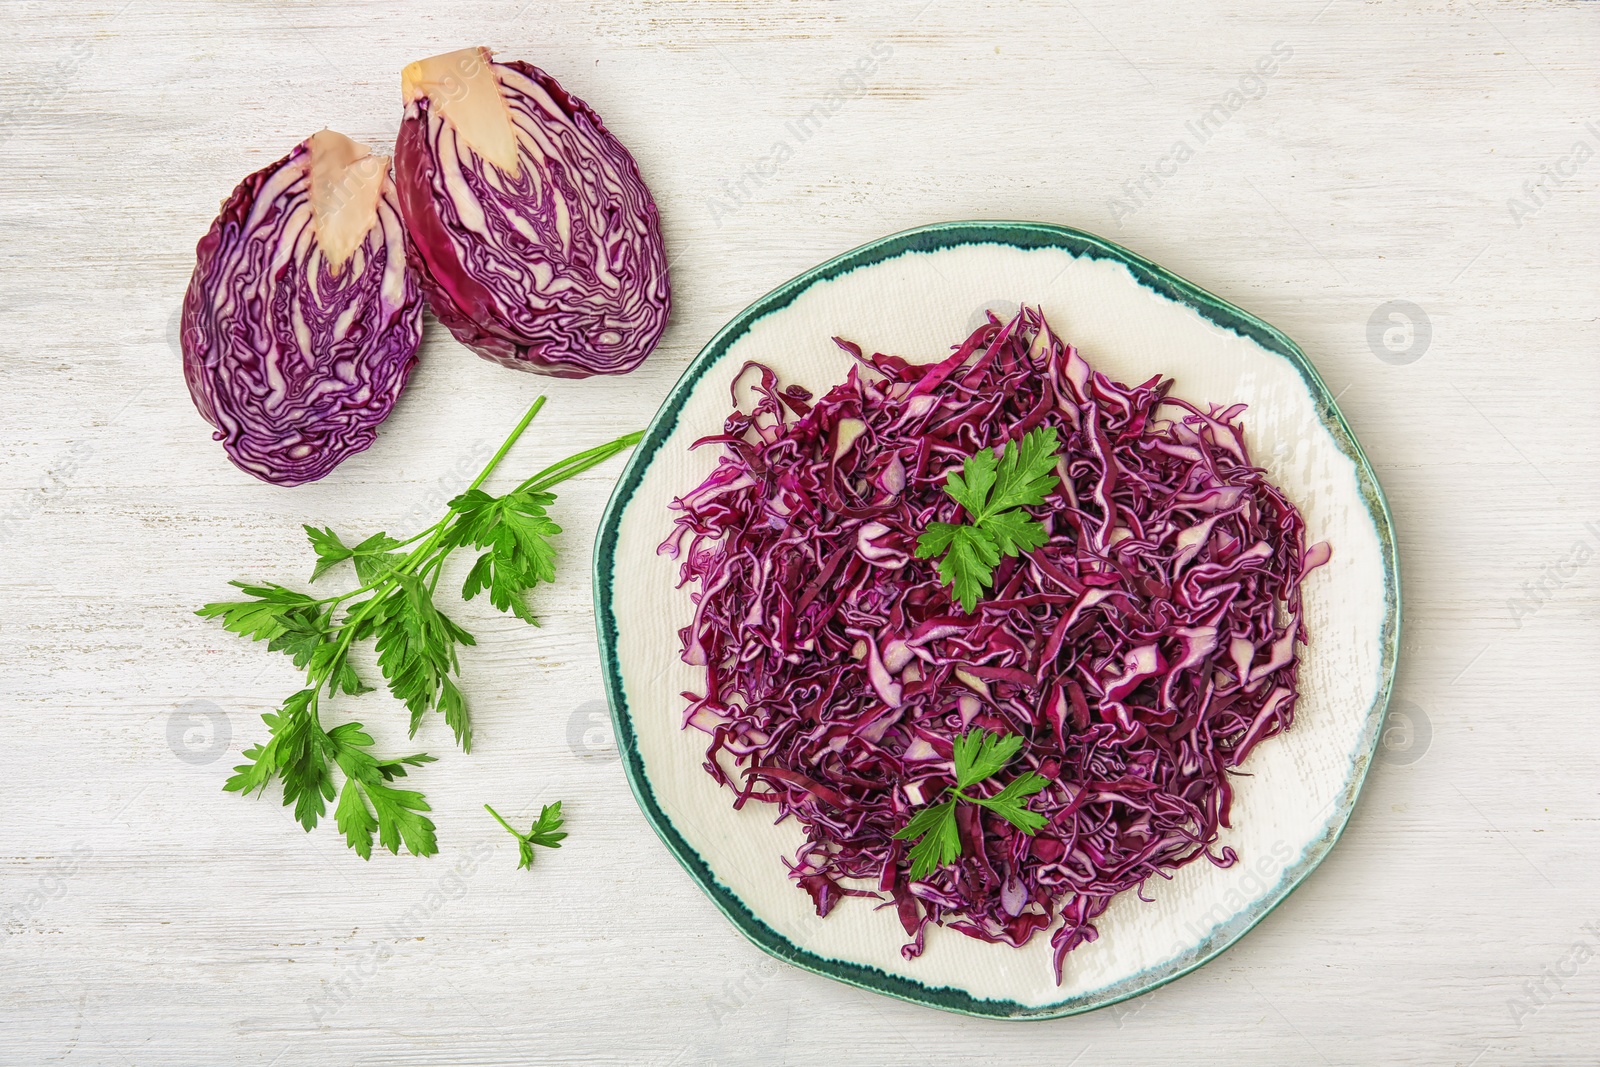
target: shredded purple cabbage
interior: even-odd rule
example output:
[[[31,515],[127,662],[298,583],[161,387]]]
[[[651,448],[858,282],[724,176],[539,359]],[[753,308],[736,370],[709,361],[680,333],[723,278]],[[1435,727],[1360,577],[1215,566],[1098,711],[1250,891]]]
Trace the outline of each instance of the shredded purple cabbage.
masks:
[[[808,840],[787,867],[824,917],[845,896],[874,897],[895,908],[907,934],[906,959],[921,954],[929,923],[1016,947],[1051,927],[1057,982],[1068,951],[1098,936],[1093,922],[1116,895],[1203,856],[1221,867],[1236,862],[1232,848],[1215,849],[1219,828],[1230,826],[1231,775],[1258,743],[1290,727],[1296,702],[1296,642],[1303,642],[1299,582],[1330,555],[1325,542],[1306,550],[1302,515],[1249,459],[1239,421],[1244,404],[1205,411],[1169,395],[1170,378],[1126,387],[1097,372],[1051,332],[1039,311],[1026,308],[1004,325],[992,317],[941,363],[918,365],[835,339],[860,364],[820,401],[758,364],[747,364],[733,387],[754,389],[755,409],[730,415],[723,434],[701,440],[727,449],[712,475],[672,505],[680,514],[660,552],[682,560],[681,582],[696,583],[694,620],[680,632],[685,662],[706,668],[705,693],[686,693],[685,723],[711,735],[704,769],[735,793],[734,807],[766,801],[802,825]],[[1043,548],[999,563],[990,592],[969,616],[955,604],[932,562],[913,558],[914,541],[930,521],[960,521],[943,476],[981,448],[995,448],[1040,426],[1055,426],[1062,441],[1059,488],[1033,513],[1051,534]],[[1022,735],[1027,742],[1008,774],[1031,768],[1051,782],[1029,805],[1050,822],[1032,838],[971,804],[958,807],[962,858],[911,883],[905,845],[891,835],[953,782],[952,738],[972,727]]]

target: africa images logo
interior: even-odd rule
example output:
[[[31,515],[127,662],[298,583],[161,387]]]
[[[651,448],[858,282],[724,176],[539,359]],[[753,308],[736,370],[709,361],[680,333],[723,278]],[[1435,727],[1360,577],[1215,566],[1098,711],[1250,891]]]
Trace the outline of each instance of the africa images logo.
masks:
[[[1595,145],[1600,144],[1600,128],[1594,121],[1586,121],[1583,128],[1594,139],[1580,138],[1574,142],[1566,153],[1541,167],[1539,175],[1524,181],[1520,194],[1507,199],[1507,208],[1512,222],[1519,228],[1536,215],[1576,177],[1577,173],[1596,153]]]
[[[1184,123],[1183,132],[1154,163],[1141,166],[1139,175],[1121,182],[1123,196],[1110,198],[1107,206],[1118,226],[1155,198],[1158,190],[1179,173],[1179,169],[1190,160],[1237,114],[1249,104],[1266,96],[1270,80],[1295,53],[1287,42],[1278,41],[1248,69],[1238,77],[1237,85],[1213,100],[1208,108]]]

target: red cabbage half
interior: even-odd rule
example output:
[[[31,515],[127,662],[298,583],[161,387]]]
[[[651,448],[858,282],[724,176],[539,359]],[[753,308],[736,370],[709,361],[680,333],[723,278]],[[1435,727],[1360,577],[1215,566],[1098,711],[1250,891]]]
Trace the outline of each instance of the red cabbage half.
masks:
[[[661,551],[682,560],[682,581],[696,584],[694,621],[681,631],[685,661],[707,668],[704,693],[686,693],[685,723],[711,735],[704,768],[743,804],[766,801],[799,821],[808,841],[787,866],[823,916],[846,894],[873,897],[894,908],[910,940],[902,953],[920,955],[929,923],[1016,947],[1051,928],[1057,981],[1067,952],[1098,935],[1092,922],[1116,895],[1201,857],[1226,867],[1237,857],[1215,843],[1231,812],[1230,776],[1257,744],[1291,726],[1296,700],[1296,644],[1303,641],[1299,586],[1305,572],[1328,558],[1325,543],[1306,550],[1301,514],[1249,459],[1236,406],[1205,411],[1169,395],[1170,379],[1124,386],[1095,371],[1030,308],[1005,325],[992,318],[939,364],[917,365],[838,341],[859,363],[822,400],[753,363],[738,377],[758,398],[751,413],[734,412],[715,442],[727,450],[706,482],[677,500],[676,529]],[[932,562],[913,558],[916,537],[932,521],[962,521],[943,478],[979,448],[996,448],[1040,426],[1055,426],[1062,441],[1059,488],[1034,513],[1050,534],[1041,549],[999,563],[990,592],[969,616],[952,600]],[[1022,735],[1027,742],[1008,775],[1032,768],[1050,783],[1029,805],[1050,821],[1033,837],[972,804],[959,807],[962,858],[914,883],[898,829],[953,782],[952,739],[972,727]]]
[[[404,236],[388,160],[336,132],[323,130],[239,184],[197,248],[197,263],[184,300],[181,322],[185,375],[193,401],[236,466],[265,481],[288,487],[321,478],[347,457],[369,447],[407,382],[421,338],[422,292],[406,262]]]
[[[401,73],[405,113],[396,149],[396,172],[414,265],[421,273],[429,304],[454,337],[486,358],[509,367],[571,378],[630,372],[649,354],[665,328],[671,298],[657,208],[631,156],[583,101],[568,94],[548,74],[524,62],[495,63],[487,49],[471,48],[412,63]]]

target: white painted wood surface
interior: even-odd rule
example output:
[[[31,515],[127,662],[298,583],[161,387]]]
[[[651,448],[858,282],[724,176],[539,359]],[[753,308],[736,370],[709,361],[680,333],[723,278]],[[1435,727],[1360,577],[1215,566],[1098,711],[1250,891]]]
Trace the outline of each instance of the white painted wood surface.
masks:
[[[1600,523],[1596,267],[1600,254],[1600,4],[1550,2],[1034,3],[419,3],[3,2],[0,15],[0,773],[0,1064],[603,1064],[1330,1063],[1595,1063],[1600,1020],[1600,799],[1596,786]],[[907,225],[958,217],[1037,218],[1100,231],[1281,326],[1319,363],[1385,483],[1402,540],[1406,630],[1395,734],[1337,851],[1290,901],[1216,963],[1154,994],[1090,1016],[1033,1025],[958,1019],[858,991],[768,961],[721,918],[648,830],[589,717],[601,697],[589,596],[589,546],[615,467],[569,482],[559,503],[567,560],[537,632],[475,605],[459,614],[481,640],[463,666],[478,725],[474,754],[453,753],[441,722],[420,736],[441,759],[422,773],[443,843],[435,859],[352,857],[329,827],[306,836],[276,804],[222,795],[225,772],[296,678],[289,665],[189,614],[235,578],[304,579],[303,520],[354,531],[425,524],[542,389],[552,400],[511,463],[524,470],[640,424],[714,329],[754,297],[827,256]],[[595,106],[635,154],[663,210],[677,302],[666,340],[646,367],[624,379],[553,383],[481,362],[431,325],[423,364],[375,447],[315,486],[273,490],[228,466],[186,397],[175,342],[176,312],[197,240],[232,184],[324,124],[374,144],[393,140],[402,63],[473,42],[540,63]],[[480,804],[523,812],[561,797],[574,835],[529,873]],[[400,712],[376,693],[349,706],[394,751],[404,737]],[[1393,300],[1420,307],[1431,331],[1408,327]]]

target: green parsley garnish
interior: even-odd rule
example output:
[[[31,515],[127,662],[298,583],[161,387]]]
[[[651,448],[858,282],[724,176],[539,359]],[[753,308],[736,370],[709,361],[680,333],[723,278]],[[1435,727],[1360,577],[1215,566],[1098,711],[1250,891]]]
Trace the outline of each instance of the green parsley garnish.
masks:
[[[393,781],[434,758],[423,753],[382,762],[368,752],[374,740],[354,721],[325,730],[320,716],[325,698],[371,692],[348,661],[352,643],[371,638],[388,690],[409,709],[411,737],[429,710],[440,711],[464,751],[471,751],[471,729],[466,703],[452,676],[459,677],[457,646],[475,644],[475,638],[440,611],[433,599],[446,559],[454,549],[470,546],[483,551],[468,575],[461,594],[467,601],[486,591],[493,606],[537,625],[523,598],[527,591],[554,578],[555,549],[549,539],[561,530],[546,514],[555,485],[633,446],[643,435],[636,432],[570,457],[538,473],[504,496],[493,497],[479,489],[544,405],[540,396],[469,488],[450,502],[443,519],[403,542],[380,532],[349,546],[330,528],[303,527],[317,559],[311,582],[345,561],[352,565],[359,588],[323,599],[275,584],[233,583],[251,599],[207,604],[196,615],[221,618],[226,629],[285,653],[306,673],[306,687],[287,698],[279,712],[264,715],[271,739],[248,750],[224,790],[245,793],[264,790],[275,777],[282,779],[284,803],[309,832],[337,794],[336,823],[352,850],[369,859],[375,830],[381,846],[396,854],[402,842],[412,855],[436,854],[435,828],[422,793],[394,788]],[[335,789],[334,766],[343,776],[342,788]]]
[[[532,868],[535,845],[554,849],[561,847],[560,842],[568,836],[565,832],[559,832],[564,820],[561,814],[561,801],[552,804],[544,805],[538,818],[526,834],[519,832],[488,804],[484,805],[491,815],[510,833],[518,839],[520,856],[519,869]]]
[[[968,614],[974,609],[982,589],[991,585],[993,570],[1003,555],[1012,556],[1043,546],[1047,537],[1043,525],[1021,508],[1040,505],[1060,481],[1056,473],[1057,430],[1053,427],[1039,427],[1024,436],[1020,444],[1007,442],[999,458],[987,447],[965,460],[960,472],[952,470],[946,476],[946,493],[965,509],[968,524],[932,522],[918,539],[915,555],[926,560],[943,554],[938,566],[943,583],[953,587],[954,596]]]
[[[988,809],[1031,837],[1048,822],[1045,816],[1027,809],[1026,800],[1044,789],[1049,780],[1031,770],[1019,775],[993,796],[972,795],[966,791],[995,775],[1015,757],[1025,743],[1021,734],[994,735],[979,727],[954,739],[955,784],[945,791],[948,798],[919,810],[893,837],[899,840],[921,839],[909,850],[911,880],[921,880],[936,869],[956,861],[962,853],[956,815],[957,804],[964,801]]]

